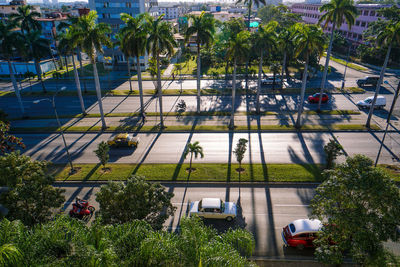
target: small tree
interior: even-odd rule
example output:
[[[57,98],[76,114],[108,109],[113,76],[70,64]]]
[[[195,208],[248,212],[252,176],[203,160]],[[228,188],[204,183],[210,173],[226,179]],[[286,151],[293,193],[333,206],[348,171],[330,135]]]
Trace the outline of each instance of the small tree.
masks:
[[[0,121],[0,155],[3,155],[4,153],[14,151],[16,147],[26,148],[24,147],[26,146],[22,143],[22,139],[9,134],[8,132],[9,130],[9,124],[7,124],[2,121]]]
[[[102,142],[98,144],[98,148],[94,152],[98,158],[101,164],[103,165],[103,170],[108,162],[109,158],[109,146],[106,142],[102,141]]]
[[[234,151],[232,152],[235,154],[236,158],[239,163],[239,168],[236,170],[240,173],[239,174],[244,170],[241,166],[242,161],[244,157],[244,155],[247,149],[247,146],[248,140],[243,138],[240,138],[238,142]]]
[[[187,156],[190,152],[190,160],[189,173],[196,169],[194,169],[192,168],[192,164],[193,154],[197,160],[199,154],[202,159],[204,157],[203,148],[200,146],[198,141],[197,141],[193,143],[189,143],[186,148],[184,154],[185,160]]]
[[[349,252],[354,261],[364,266],[389,266],[378,263],[389,260],[388,253],[383,246],[383,242],[390,240],[395,241],[399,240],[400,234],[397,229],[400,216],[400,191],[394,181],[381,169],[373,167],[373,161],[362,155],[347,158],[345,163],[339,165],[333,170],[326,170],[323,175],[327,178],[316,190],[316,194],[311,203],[312,217],[327,223],[316,241],[317,248],[315,253],[318,260],[325,263],[340,264]]]
[[[174,194],[166,191],[165,188],[158,183],[147,182],[144,177],[136,176],[133,175],[126,183],[120,182],[110,182],[106,185],[101,187],[100,191],[96,195],[96,201],[99,203],[100,207],[101,222],[107,224],[118,224],[132,221],[136,219],[146,221],[155,229],[161,229],[163,224],[169,216],[173,215],[176,208],[172,205],[171,200]]]
[[[343,155],[343,147],[337,142],[333,139],[329,139],[329,142],[324,146],[324,150],[326,157],[326,169],[332,169],[334,166],[334,161],[338,156]]]
[[[51,217],[56,208],[60,208],[64,201],[63,190],[52,186],[55,180],[53,176],[49,175],[47,169],[48,163],[43,161],[33,161],[30,157],[18,154],[19,152],[13,152],[0,157],[0,165],[1,171],[0,177],[1,185],[7,186],[10,189],[0,195],[0,201],[8,210],[7,218],[11,220],[20,220],[27,225],[32,225],[48,221]]]

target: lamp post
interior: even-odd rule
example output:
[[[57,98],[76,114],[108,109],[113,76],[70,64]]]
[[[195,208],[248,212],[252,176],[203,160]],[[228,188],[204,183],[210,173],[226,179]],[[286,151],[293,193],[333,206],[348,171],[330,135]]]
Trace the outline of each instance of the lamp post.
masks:
[[[67,155],[70,167],[71,168],[70,173],[71,174],[75,173],[75,168],[74,170],[71,158],[66,142],[61,124],[59,120],[58,115],[56,108],[55,102],[55,98],[58,92],[66,89],[66,87],[64,86],[57,90],[53,96],[52,99],[48,98],[45,98],[33,101],[34,104],[37,104],[43,101],[49,101],[52,105],[55,115],[58,124],[59,130],[60,128],[60,133],[62,137],[64,145]]]
[[[394,99],[393,99],[391,107],[388,115],[386,128],[385,129],[384,135],[382,140],[381,143],[374,166],[376,167],[379,160],[379,159],[384,142],[388,129],[388,127],[390,123],[392,113],[394,109],[395,104],[399,95],[400,87],[400,81],[399,83],[396,90],[394,89],[392,85],[390,85],[388,81],[384,81],[385,84],[387,84],[392,87],[395,91]]]

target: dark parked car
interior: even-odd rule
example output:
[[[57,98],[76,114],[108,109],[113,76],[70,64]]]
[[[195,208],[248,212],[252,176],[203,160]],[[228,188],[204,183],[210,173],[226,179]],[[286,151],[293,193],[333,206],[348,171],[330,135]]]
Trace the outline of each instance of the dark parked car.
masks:
[[[375,86],[376,86],[379,80],[379,77],[377,76],[367,76],[367,77],[360,79],[357,80],[357,85],[360,87],[368,85]]]
[[[315,93],[315,94],[308,97],[308,101],[311,103],[318,103],[319,101],[320,93]],[[327,94],[323,93],[322,98],[322,103],[324,103],[328,102],[329,98]]]

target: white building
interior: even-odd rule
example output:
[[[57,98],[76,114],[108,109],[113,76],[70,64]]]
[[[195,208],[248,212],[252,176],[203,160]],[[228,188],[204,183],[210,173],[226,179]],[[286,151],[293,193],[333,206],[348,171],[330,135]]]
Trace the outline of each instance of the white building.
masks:
[[[176,19],[180,17],[185,14],[185,11],[183,7],[176,5],[174,6],[158,6],[158,14],[160,15],[164,14],[164,18],[168,20],[171,19]]]

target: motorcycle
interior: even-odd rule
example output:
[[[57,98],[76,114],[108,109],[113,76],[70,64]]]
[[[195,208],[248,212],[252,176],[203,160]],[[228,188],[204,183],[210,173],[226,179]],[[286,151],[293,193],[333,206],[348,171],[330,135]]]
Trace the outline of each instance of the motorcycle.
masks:
[[[70,217],[81,219],[88,220],[92,217],[95,211],[95,209],[93,206],[89,205],[89,202],[85,200],[79,200],[80,206],[76,203],[74,203],[72,204],[72,208],[69,212]]]

